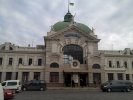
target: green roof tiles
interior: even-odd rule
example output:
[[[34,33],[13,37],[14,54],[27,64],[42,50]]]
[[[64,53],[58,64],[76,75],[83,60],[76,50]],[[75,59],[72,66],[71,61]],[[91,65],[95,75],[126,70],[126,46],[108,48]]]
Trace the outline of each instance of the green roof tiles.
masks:
[[[74,22],[74,17],[68,10],[68,14],[67,12],[66,15],[64,17],[64,21],[61,21],[54,24],[52,28],[54,31],[59,31],[65,28],[69,27],[70,24],[74,24],[76,26],[81,30],[87,33],[89,33],[93,31],[87,26],[81,23]]]
[[[53,25],[53,27],[54,31],[58,31],[63,29],[69,27],[69,25],[73,22],[67,22],[61,21],[63,22],[58,22]],[[92,30],[87,26],[81,23],[78,23],[74,22],[75,27],[76,26],[81,30],[87,33],[90,33]]]

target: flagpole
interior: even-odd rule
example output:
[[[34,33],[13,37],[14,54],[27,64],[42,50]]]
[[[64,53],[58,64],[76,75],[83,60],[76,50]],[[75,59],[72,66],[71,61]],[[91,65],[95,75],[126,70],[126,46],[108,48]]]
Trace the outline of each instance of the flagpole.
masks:
[[[69,5],[70,1],[68,0],[68,13],[69,11]]]

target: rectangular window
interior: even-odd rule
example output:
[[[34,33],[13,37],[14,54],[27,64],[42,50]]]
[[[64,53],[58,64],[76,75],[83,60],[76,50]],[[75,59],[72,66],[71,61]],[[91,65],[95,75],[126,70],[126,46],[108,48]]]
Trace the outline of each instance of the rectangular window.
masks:
[[[112,67],[112,63],[113,62],[109,61],[109,67]]]
[[[2,80],[1,81],[2,77],[2,72],[0,72],[0,84]]]
[[[120,62],[118,60],[117,62],[116,65],[117,63],[117,68],[120,68]]]
[[[129,74],[126,74],[126,80],[129,80]]]
[[[124,63],[124,67],[127,68],[127,62],[125,61]]]
[[[17,81],[18,77],[18,72],[16,72],[16,76],[15,78]]]
[[[12,76],[12,72],[6,72],[6,80],[11,80]]]
[[[34,79],[36,80],[40,80],[40,72],[34,72]]]
[[[32,64],[32,60],[33,59],[29,58],[29,61],[28,65],[31,65]]]
[[[18,64],[22,64],[23,60],[22,62],[22,58],[19,58]]]
[[[118,80],[123,80],[123,74],[122,73],[119,73],[117,74]]]
[[[114,77],[113,73],[108,73],[108,81],[115,79],[114,78]]]
[[[0,58],[0,65],[2,65],[3,58]]]
[[[41,66],[42,64],[42,59],[38,59],[38,66]]]
[[[50,82],[57,83],[59,82],[59,72],[50,72]]]
[[[9,65],[12,65],[13,63],[13,58],[9,58]]]

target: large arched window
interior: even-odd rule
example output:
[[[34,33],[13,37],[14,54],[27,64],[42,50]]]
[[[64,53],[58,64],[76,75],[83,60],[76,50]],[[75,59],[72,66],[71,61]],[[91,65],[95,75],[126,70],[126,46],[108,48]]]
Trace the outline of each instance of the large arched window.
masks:
[[[100,65],[98,64],[93,64],[92,68],[95,69],[100,69]]]
[[[51,63],[50,66],[52,68],[59,68],[59,64],[54,62],[55,63]]]
[[[73,59],[78,60],[82,65],[83,63],[83,50],[80,46],[73,44],[68,45],[64,46],[62,50],[64,55],[67,55],[73,57]]]

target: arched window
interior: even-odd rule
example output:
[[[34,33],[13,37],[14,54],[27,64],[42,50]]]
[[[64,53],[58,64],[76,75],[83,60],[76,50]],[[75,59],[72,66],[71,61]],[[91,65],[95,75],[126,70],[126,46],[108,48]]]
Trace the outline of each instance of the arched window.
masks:
[[[59,64],[57,63],[51,63],[50,66],[52,68],[59,68]]]
[[[1,49],[1,50],[5,50],[5,46],[4,45]]]
[[[98,64],[93,64],[92,68],[95,69],[100,69],[100,65]]]
[[[13,50],[12,46],[11,48],[10,46],[9,50]]]
[[[70,56],[75,60],[77,60],[81,63],[79,64],[83,64],[83,50],[79,45],[72,44],[64,46],[62,50],[64,55]]]

